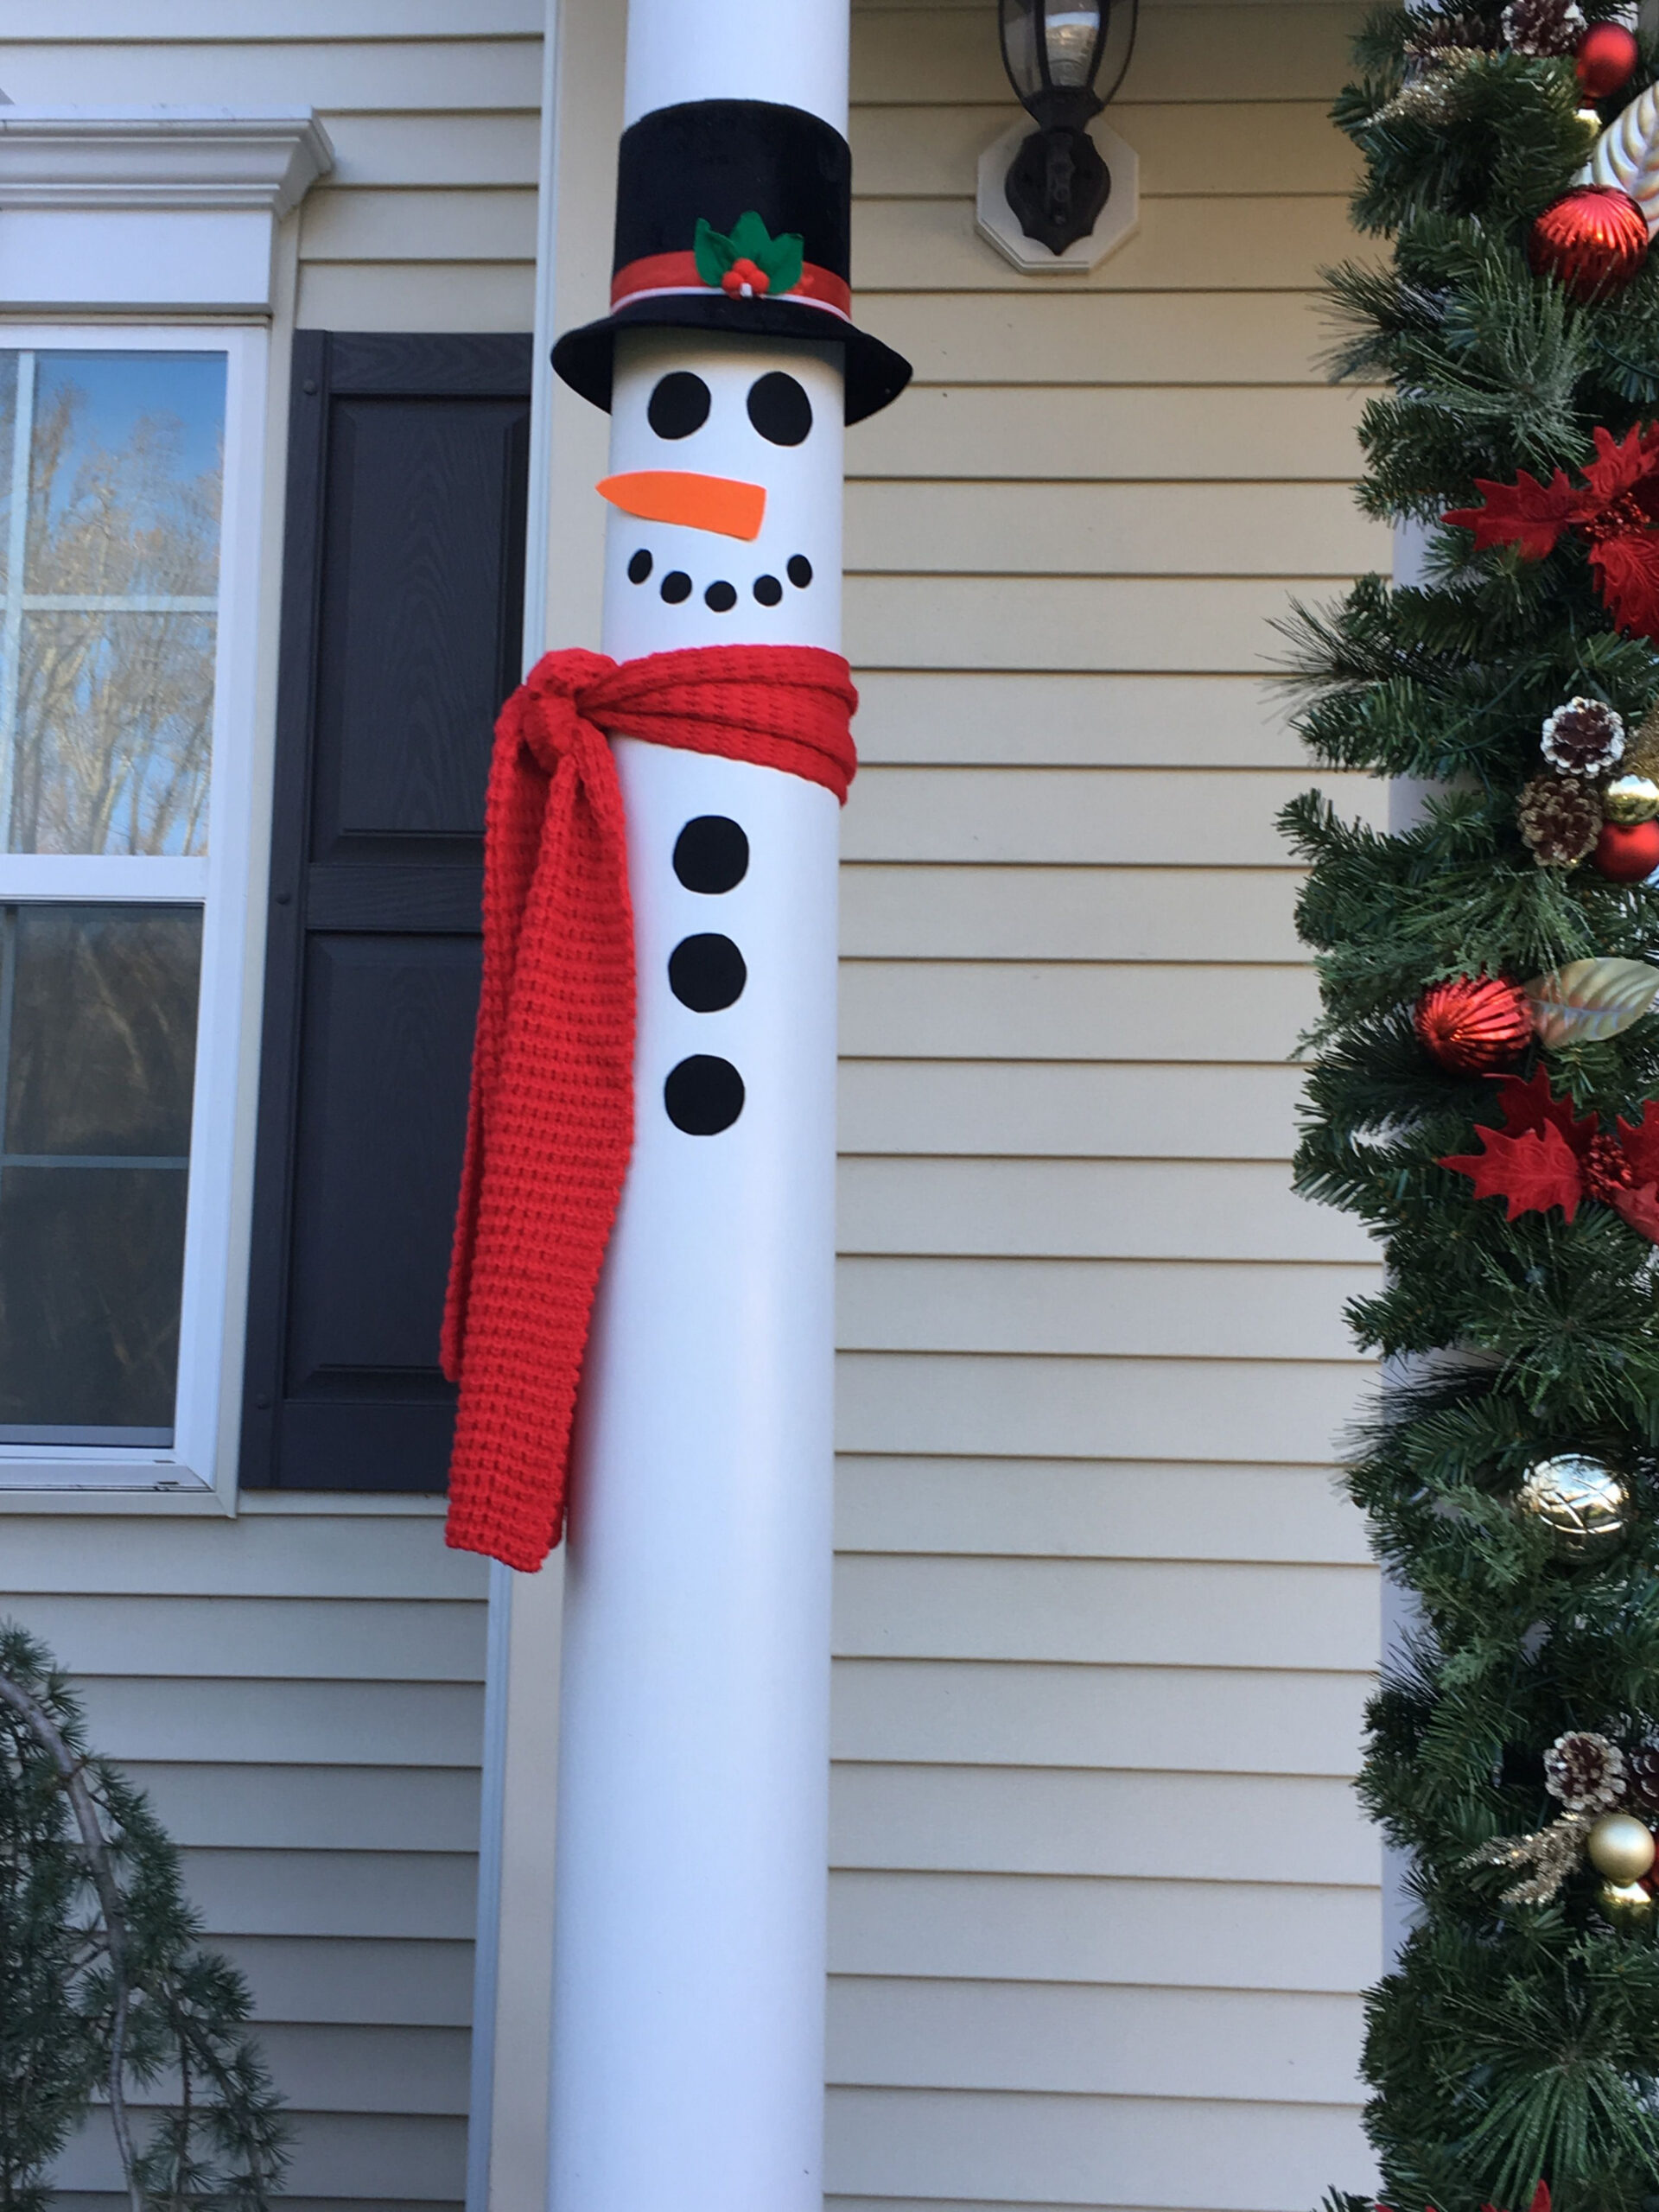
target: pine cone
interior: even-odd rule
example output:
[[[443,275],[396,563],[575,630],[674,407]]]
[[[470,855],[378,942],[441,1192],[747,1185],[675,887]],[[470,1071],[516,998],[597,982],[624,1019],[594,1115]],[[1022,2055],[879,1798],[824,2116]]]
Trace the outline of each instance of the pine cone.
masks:
[[[1576,696],[1544,719],[1541,741],[1546,760],[1564,773],[1581,777],[1599,776],[1620,760],[1625,747],[1624,722],[1614,709],[1599,700]]]
[[[1501,33],[1506,44],[1516,53],[1537,56],[1562,56],[1574,53],[1586,27],[1585,16],[1573,0],[1511,0],[1501,16]]]
[[[1410,31],[1408,52],[1414,57],[1437,54],[1449,48],[1469,50],[1491,50],[1494,42],[1490,32],[1478,14],[1452,7],[1443,7],[1430,3],[1410,5],[1406,9]]]
[[[1522,789],[1516,814],[1521,833],[1539,866],[1571,868],[1594,849],[1604,822],[1599,794],[1578,780],[1551,775],[1535,779]]]
[[[1659,1813],[1659,1743],[1649,1742],[1626,1755],[1628,1791],[1630,1801],[1648,1814]]]
[[[1586,1195],[1609,1204],[1615,1192],[1633,1187],[1634,1173],[1630,1161],[1616,1137],[1600,1134],[1589,1141],[1583,1169]]]
[[[1569,1812],[1602,1811],[1618,1802],[1626,1793],[1626,1770],[1624,1753],[1606,1737],[1589,1732],[1568,1732],[1556,1739],[1544,1757],[1547,1788]]]

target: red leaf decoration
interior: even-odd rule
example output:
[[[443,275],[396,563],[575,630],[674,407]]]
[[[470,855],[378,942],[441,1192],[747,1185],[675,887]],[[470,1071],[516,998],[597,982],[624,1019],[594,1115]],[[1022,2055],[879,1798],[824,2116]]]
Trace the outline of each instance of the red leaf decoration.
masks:
[[[1659,1100],[1648,1101],[1640,1122],[1633,1126],[1619,1119],[1616,1131],[1623,1151],[1632,1169],[1634,1184],[1637,1187],[1659,1182]]]
[[[1506,1130],[1512,1135],[1553,1126],[1559,1130],[1581,1158],[1599,1129],[1599,1118],[1593,1112],[1584,1117],[1575,1116],[1570,1096],[1558,1097],[1554,1094],[1548,1071],[1541,1066],[1527,1081],[1510,1075],[1499,1078],[1497,1102],[1501,1109]]]
[[[1516,543],[1525,559],[1541,559],[1554,549],[1564,530],[1580,518],[1574,511],[1580,503],[1565,472],[1558,467],[1547,486],[1526,471],[1521,472],[1514,486],[1476,479],[1476,489],[1484,496],[1483,507],[1446,512],[1442,518],[1445,523],[1472,531],[1478,550],[1504,543]]]
[[[1651,1242],[1659,1244],[1659,1188],[1650,1182],[1643,1187],[1625,1189],[1609,1193],[1608,1201],[1628,1225]]]
[[[1477,1198],[1502,1197],[1508,1201],[1507,1218],[1512,1221],[1522,1213],[1560,1206],[1570,1224],[1584,1192],[1580,1161],[1573,1147],[1554,1121],[1515,1137],[1484,1128],[1478,1131],[1484,1147],[1484,1154],[1442,1158],[1437,1164],[1471,1177]]]
[[[1646,483],[1659,465],[1659,423],[1634,426],[1623,440],[1615,440],[1605,429],[1598,425],[1592,432],[1598,459],[1584,470],[1585,493],[1576,502],[1573,520],[1586,521],[1626,493]]]
[[[1659,639],[1659,534],[1649,530],[1616,533],[1591,546],[1589,562],[1597,571],[1599,594],[1621,629],[1636,635]]]

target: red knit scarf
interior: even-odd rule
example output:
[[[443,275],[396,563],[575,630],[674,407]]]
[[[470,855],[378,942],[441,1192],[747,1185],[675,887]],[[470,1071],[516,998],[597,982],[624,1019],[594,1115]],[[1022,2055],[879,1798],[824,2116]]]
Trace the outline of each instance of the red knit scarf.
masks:
[[[856,765],[849,723],[857,699],[843,658],[815,647],[699,647],[620,663],[580,649],[547,654],[505,705],[498,723],[486,803],[483,963],[465,1160],[442,1333],[442,1370],[461,1389],[450,1476],[447,1542],[536,1570],[563,1532],[572,1418],[593,1300],[632,1142],[635,978],[622,798],[607,731],[788,772],[823,785],[843,802]]]

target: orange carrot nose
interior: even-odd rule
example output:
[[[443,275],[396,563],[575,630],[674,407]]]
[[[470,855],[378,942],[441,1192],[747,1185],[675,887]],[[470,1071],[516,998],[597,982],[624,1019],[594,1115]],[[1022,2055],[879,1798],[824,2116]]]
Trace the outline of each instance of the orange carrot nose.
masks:
[[[766,496],[765,487],[740,480],[690,472],[647,470],[624,473],[604,479],[595,487],[599,494],[625,512],[647,520],[683,524],[747,540],[755,539],[760,531]]]

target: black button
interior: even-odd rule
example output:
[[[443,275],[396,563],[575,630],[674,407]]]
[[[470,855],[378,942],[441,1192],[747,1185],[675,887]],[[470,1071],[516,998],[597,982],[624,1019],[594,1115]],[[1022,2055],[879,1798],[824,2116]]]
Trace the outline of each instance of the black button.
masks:
[[[729,1007],[741,996],[747,981],[747,967],[738,946],[724,934],[705,933],[685,938],[672,951],[668,964],[669,981],[675,996],[693,1012],[711,1013]]]
[[[695,1055],[681,1062],[670,1073],[664,1084],[664,1105],[670,1119],[683,1133],[698,1135],[717,1135],[734,1123],[743,1109],[745,1092],[741,1077],[732,1063],[714,1055]]]
[[[791,583],[799,588],[806,588],[812,582],[813,570],[810,560],[803,555],[798,554],[790,557],[786,565],[786,573]]]
[[[651,576],[653,565],[652,556],[649,550],[642,548],[634,552],[628,563],[626,572],[629,581],[636,585],[642,584]]]
[[[660,594],[664,601],[671,604],[678,604],[688,599],[692,588],[691,580],[687,573],[672,569],[664,578],[660,587]]]
[[[763,606],[772,607],[779,603],[783,594],[783,588],[778,578],[767,573],[756,579],[753,587],[754,599]]]
[[[813,420],[810,402],[804,386],[793,377],[783,372],[772,372],[760,377],[749,391],[747,404],[751,423],[761,436],[777,446],[793,447],[801,444],[810,433]]]
[[[652,431],[665,440],[679,440],[694,433],[707,421],[712,402],[709,389],[702,378],[691,372],[683,371],[668,373],[656,384],[648,404],[647,418]]]
[[[745,832],[736,822],[724,816],[709,815],[693,818],[684,825],[675,844],[672,864],[677,879],[688,890],[710,895],[728,893],[746,877],[749,859],[749,844]]]
[[[720,580],[709,584],[704,594],[705,602],[711,611],[721,613],[728,611],[736,605],[737,593],[729,582]]]

